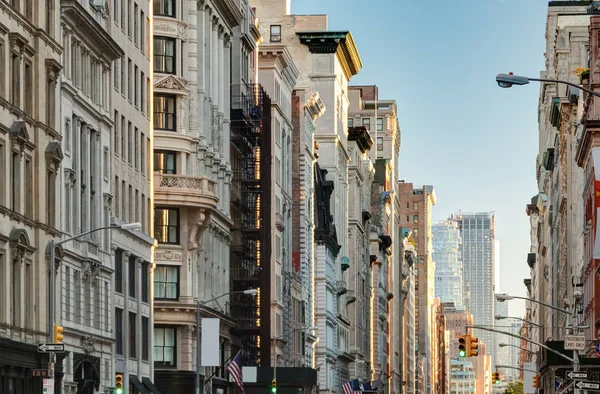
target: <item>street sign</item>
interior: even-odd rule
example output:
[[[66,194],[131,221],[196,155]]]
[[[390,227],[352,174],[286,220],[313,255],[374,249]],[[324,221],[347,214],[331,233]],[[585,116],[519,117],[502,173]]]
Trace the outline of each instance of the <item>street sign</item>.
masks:
[[[585,350],[586,340],[585,341],[585,336],[581,335],[566,335],[565,338],[564,345],[564,349],[567,350]]]
[[[575,385],[577,388],[581,389],[600,390],[600,383],[590,382],[579,382],[575,383]]]
[[[566,375],[568,379],[575,379],[579,380],[584,379],[588,379],[588,372],[586,371],[582,372],[578,372],[570,371],[566,373]]]
[[[43,379],[43,393],[49,393],[47,394],[54,393],[55,391],[55,380],[53,379]]]
[[[35,369],[31,370],[33,378],[34,377],[41,377],[45,378],[49,377],[49,373],[48,370],[40,369]]]
[[[41,353],[49,353],[54,352],[59,353],[63,353],[65,350],[64,344],[42,343],[44,344],[38,344],[38,352]]]

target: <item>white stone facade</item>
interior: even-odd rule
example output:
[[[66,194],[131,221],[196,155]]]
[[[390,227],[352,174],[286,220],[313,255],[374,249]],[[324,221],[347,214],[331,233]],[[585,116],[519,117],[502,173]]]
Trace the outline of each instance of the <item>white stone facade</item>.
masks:
[[[59,75],[62,70],[60,36],[60,11],[55,2],[36,2],[36,9],[30,1],[16,1],[0,3],[0,290],[0,347],[2,351],[0,357],[0,390],[12,389],[16,394],[41,393],[41,379],[32,378],[31,369],[47,367],[47,361],[36,356],[36,344],[48,342],[49,320],[48,312],[49,288],[48,243],[51,238],[60,236],[59,196],[57,191],[61,182],[59,171],[63,155],[60,145],[59,107]],[[57,378],[62,377],[62,365],[57,370]],[[58,259],[63,255],[57,250]]]

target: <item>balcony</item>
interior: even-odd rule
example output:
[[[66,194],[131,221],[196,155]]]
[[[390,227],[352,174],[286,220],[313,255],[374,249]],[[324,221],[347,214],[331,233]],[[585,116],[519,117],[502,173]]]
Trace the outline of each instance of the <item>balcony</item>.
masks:
[[[276,220],[276,226],[278,230],[283,231],[285,230],[285,223],[283,215],[279,213],[277,213],[275,214]]]
[[[216,193],[216,182],[204,177],[169,174],[164,174],[154,173],[155,205],[172,206],[179,206],[199,208],[207,208],[214,209],[217,205],[219,199]]]

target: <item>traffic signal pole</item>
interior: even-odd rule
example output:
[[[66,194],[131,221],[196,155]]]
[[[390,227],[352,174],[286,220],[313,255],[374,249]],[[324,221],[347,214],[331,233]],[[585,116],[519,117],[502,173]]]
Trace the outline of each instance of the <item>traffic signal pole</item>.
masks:
[[[49,305],[49,314],[48,331],[49,343],[54,343],[55,312],[56,293],[55,288],[56,273],[55,270],[55,249],[56,245],[53,237],[50,241],[50,262]],[[55,358],[56,356],[54,352],[50,352],[49,356],[48,375],[50,379],[54,379]]]

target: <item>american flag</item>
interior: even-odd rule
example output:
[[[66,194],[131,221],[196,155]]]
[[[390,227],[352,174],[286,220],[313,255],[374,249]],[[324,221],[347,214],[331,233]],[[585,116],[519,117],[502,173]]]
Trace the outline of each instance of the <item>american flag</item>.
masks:
[[[235,383],[242,393],[244,393],[244,388],[242,375],[241,364],[240,360],[241,350],[240,350],[235,357],[226,370],[230,375]]]
[[[359,394],[361,393],[359,384],[358,379],[353,379],[355,380],[348,382],[341,386],[343,394]]]

